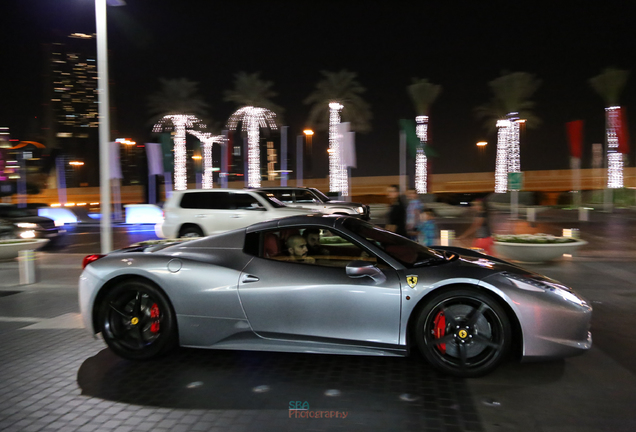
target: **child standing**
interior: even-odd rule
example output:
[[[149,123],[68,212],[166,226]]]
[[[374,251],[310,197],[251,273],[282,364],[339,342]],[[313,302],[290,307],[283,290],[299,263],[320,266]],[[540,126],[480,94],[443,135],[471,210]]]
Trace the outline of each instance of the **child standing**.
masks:
[[[418,233],[418,242],[428,247],[438,243],[437,225],[434,219],[434,214],[433,210],[429,208],[421,209],[419,220],[416,228]]]

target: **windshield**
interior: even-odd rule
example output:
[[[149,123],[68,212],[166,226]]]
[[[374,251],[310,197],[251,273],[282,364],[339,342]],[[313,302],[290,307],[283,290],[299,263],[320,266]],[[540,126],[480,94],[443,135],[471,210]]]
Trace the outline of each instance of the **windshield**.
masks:
[[[343,224],[347,229],[366,239],[408,268],[411,268],[428,265],[442,261],[446,261],[444,255],[417,243],[389,231],[383,229],[367,222],[352,218],[348,218]]]
[[[332,200],[331,199],[319,190],[314,188],[310,188],[311,192],[313,192],[320,200],[324,202],[328,202]]]
[[[284,204],[275,197],[274,194],[266,192],[259,191],[255,191],[255,193],[256,193],[264,199],[271,205],[275,208],[279,208],[286,207],[285,204]]]

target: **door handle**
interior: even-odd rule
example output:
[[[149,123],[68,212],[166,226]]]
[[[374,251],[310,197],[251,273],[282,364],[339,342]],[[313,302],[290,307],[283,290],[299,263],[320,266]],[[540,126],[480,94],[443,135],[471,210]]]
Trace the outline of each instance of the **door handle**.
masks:
[[[203,218],[206,216],[203,214],[199,214],[195,215],[195,218]]]
[[[259,278],[253,275],[245,274],[241,277],[241,282],[244,283],[256,282],[260,280]]]
[[[243,216],[240,214],[234,214],[230,217],[235,218],[240,218]]]

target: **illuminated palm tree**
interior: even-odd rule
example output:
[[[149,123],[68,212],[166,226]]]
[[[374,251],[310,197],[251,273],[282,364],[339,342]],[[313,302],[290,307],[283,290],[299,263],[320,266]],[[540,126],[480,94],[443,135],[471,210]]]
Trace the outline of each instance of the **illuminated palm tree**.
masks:
[[[495,125],[498,130],[498,138],[495,174],[495,192],[502,193],[507,191],[507,173],[512,172],[520,172],[520,151],[519,146],[520,124],[525,123],[530,127],[536,127],[541,121],[533,114],[534,102],[528,100],[541,84],[540,80],[530,73],[521,72],[505,73],[488,84],[495,95],[490,103],[476,108],[476,114],[480,117],[486,119],[487,129],[492,130]]]
[[[413,83],[406,88],[415,106],[417,115],[416,118],[416,133],[420,141],[420,146],[417,148],[415,166],[415,188],[418,193],[422,194],[427,193],[427,158],[425,152],[425,147],[428,141],[428,114],[431,106],[441,91],[441,86],[430,83],[425,79],[420,79],[414,78]]]
[[[589,80],[593,88],[604,100],[606,106],[605,110],[606,114],[606,129],[608,172],[608,179],[607,188],[623,188],[623,161],[621,153],[619,153],[619,136],[622,118],[621,115],[621,107],[618,105],[619,97],[625,85],[629,75],[629,71],[611,68],[607,68],[599,75]]]
[[[200,118],[205,116],[207,105],[198,94],[198,83],[182,78],[173,80],[160,78],[161,89],[151,95],[148,99],[148,107],[154,124],[153,132],[165,132],[169,130],[174,130],[174,190],[187,190],[186,151],[186,130],[201,122]]]
[[[273,82],[260,80],[259,73],[248,74],[244,72],[240,72],[235,75],[235,89],[225,93],[225,100],[236,103],[240,108],[228,119],[228,127],[233,130],[238,128],[238,124],[241,123],[242,129],[247,131],[248,139],[248,152],[247,156],[248,166],[248,187],[261,187],[260,158],[260,128],[277,129],[276,116],[282,114],[282,108],[272,103],[270,99],[278,94],[271,89]]]
[[[329,130],[329,191],[334,192],[339,192],[346,195],[348,191],[348,180],[346,167],[341,163],[340,154],[339,136],[337,130],[337,125],[343,120],[351,123],[351,131],[366,132],[370,130],[370,120],[372,116],[368,105],[360,95],[366,91],[357,80],[357,73],[342,70],[338,72],[322,71],[323,79],[316,84],[316,89],[305,99],[304,104],[313,104],[309,116],[309,121],[317,130]]]

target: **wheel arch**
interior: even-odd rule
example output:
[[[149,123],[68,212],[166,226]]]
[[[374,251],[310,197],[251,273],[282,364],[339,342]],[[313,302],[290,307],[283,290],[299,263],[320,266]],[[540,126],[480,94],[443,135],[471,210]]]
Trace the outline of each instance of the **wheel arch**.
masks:
[[[161,292],[166,299],[170,307],[172,313],[175,318],[174,321],[176,336],[178,341],[179,333],[178,322],[173,304],[166,292],[161,286],[151,279],[140,275],[124,274],[126,275],[119,275],[108,281],[101,287],[93,303],[91,315],[93,327],[93,330],[95,334],[99,332],[99,311],[103,301],[108,292],[120,283],[125,281],[138,280],[149,284]]]
[[[413,309],[408,319],[407,328],[407,346],[409,351],[414,344],[414,340],[415,324],[421,311],[426,305],[431,298],[441,293],[458,289],[471,289],[486,294],[495,301],[503,308],[511,325],[512,340],[511,343],[510,354],[516,359],[520,359],[523,354],[523,334],[521,326],[517,316],[507,302],[496,292],[484,286],[466,283],[452,283],[454,284],[445,285],[432,290],[421,298]]]

